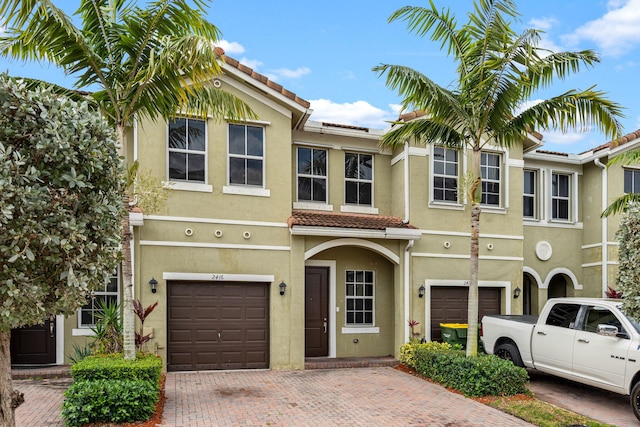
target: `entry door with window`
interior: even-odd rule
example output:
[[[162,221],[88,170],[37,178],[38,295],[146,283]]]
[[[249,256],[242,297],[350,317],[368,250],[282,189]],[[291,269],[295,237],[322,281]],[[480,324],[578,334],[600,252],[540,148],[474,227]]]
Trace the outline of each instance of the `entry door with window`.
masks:
[[[56,341],[55,318],[53,316],[39,325],[24,327],[12,330],[10,348],[12,365],[35,365],[56,364]]]
[[[305,357],[324,357],[328,356],[328,279],[328,267],[307,267],[305,271]]]

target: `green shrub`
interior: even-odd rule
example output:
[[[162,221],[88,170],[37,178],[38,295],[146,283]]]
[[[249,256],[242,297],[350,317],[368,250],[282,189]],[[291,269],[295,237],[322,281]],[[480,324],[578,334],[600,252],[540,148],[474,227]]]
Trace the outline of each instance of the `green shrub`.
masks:
[[[103,379],[134,380],[141,380],[150,382],[152,384],[159,384],[162,371],[162,362],[161,358],[152,354],[140,355],[134,360],[125,360],[122,354],[110,354],[108,355],[90,356],[75,364],[71,368],[71,374],[74,381],[86,381]]]
[[[75,427],[94,422],[109,422],[116,423],[140,421],[148,419],[151,415],[159,398],[159,388],[150,386],[149,381],[137,380],[99,380],[74,382],[65,393],[62,415],[67,426]]]
[[[414,369],[419,373],[445,386],[458,390],[466,396],[479,396],[492,395],[505,396],[523,393],[528,393],[526,386],[529,380],[526,369],[514,366],[510,361],[503,360],[493,355],[481,355],[467,358],[464,351],[452,349],[440,343],[415,344],[412,349],[401,348],[401,361]],[[404,356],[409,362],[402,361]]]
[[[436,351],[439,350],[446,351],[454,349],[449,343],[439,342],[433,341],[420,343],[422,342],[411,341],[411,342],[403,344],[400,349],[400,361],[404,364],[410,367],[415,369],[415,365],[414,354],[416,348],[427,349]]]

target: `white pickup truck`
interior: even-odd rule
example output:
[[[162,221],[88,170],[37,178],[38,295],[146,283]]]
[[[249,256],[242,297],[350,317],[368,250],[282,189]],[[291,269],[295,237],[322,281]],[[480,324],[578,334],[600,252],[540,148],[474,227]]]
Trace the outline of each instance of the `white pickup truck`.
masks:
[[[485,351],[512,361],[515,365],[534,369],[617,393],[630,395],[630,402],[635,416],[640,420],[640,324],[627,316],[621,310],[622,301],[614,299],[580,298],[555,298],[548,301],[539,316],[498,315],[486,316],[482,319],[481,336]]]

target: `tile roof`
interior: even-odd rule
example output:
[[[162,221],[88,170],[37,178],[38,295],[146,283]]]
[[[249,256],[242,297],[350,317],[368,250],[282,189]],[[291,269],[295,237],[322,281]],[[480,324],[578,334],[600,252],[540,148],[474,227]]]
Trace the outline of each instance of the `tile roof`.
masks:
[[[265,76],[255,71],[251,68],[241,63],[237,60],[226,55],[224,50],[220,47],[216,47],[216,51],[224,62],[229,65],[248,75],[250,77],[264,84],[273,90],[292,100],[298,104],[305,108],[310,108],[310,102],[307,101],[299,97],[294,93],[286,89],[281,85],[274,82]]]
[[[597,152],[603,150],[607,148],[613,148],[627,143],[640,138],[640,129],[625,135],[621,137],[614,141],[610,141],[606,143],[591,149],[587,150],[579,154],[584,154],[590,152],[596,153]]]
[[[315,211],[294,210],[288,221],[289,228],[296,226],[328,227],[358,229],[377,230],[383,230],[390,228],[417,229],[410,224],[403,223],[401,218],[390,216],[370,215],[364,214],[342,213]]]

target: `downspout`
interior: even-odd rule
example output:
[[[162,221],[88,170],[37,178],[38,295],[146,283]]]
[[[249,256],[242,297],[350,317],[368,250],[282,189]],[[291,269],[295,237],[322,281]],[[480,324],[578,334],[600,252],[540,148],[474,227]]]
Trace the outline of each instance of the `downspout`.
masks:
[[[404,323],[405,328],[404,343],[409,342],[410,334],[410,328],[408,324],[410,313],[410,251],[414,244],[414,240],[410,240],[405,247],[404,260],[404,311],[407,317],[406,321]],[[409,211],[410,206],[409,201],[410,196],[409,185],[409,143],[406,141],[404,149],[404,211],[405,209],[403,223],[408,225],[410,216]]]
[[[601,235],[602,243],[601,241],[602,265],[601,269],[602,271],[601,283],[602,289],[602,297],[605,297],[608,286],[608,219],[604,215],[601,219],[602,223],[601,226],[602,230]],[[601,162],[599,158],[594,158],[594,164],[602,169],[602,211],[606,210],[608,198],[608,190],[607,185],[608,177],[606,165]]]

